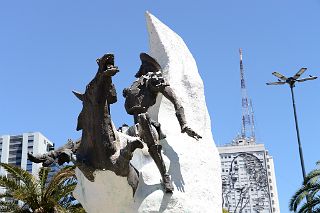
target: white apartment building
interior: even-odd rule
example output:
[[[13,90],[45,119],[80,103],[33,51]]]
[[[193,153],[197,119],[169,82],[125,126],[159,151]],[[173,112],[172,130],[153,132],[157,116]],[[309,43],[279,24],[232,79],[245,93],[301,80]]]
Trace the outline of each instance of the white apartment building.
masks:
[[[49,151],[54,149],[54,144],[50,141],[43,135],[39,132],[32,132],[28,133],[25,133],[17,135],[4,135],[0,136],[0,152],[1,162],[6,163],[12,164],[18,166],[27,171],[31,173],[35,176],[37,176],[39,170],[42,165],[40,164],[33,163],[27,159],[27,152],[31,152],[36,155],[39,154],[43,154]],[[0,172],[1,175],[6,175],[5,171],[1,167]]]
[[[223,207],[231,213],[280,213],[274,166],[273,159],[265,148],[263,144],[256,144],[254,138],[246,138],[238,137],[230,144],[224,146],[218,147],[221,159],[223,200]]]

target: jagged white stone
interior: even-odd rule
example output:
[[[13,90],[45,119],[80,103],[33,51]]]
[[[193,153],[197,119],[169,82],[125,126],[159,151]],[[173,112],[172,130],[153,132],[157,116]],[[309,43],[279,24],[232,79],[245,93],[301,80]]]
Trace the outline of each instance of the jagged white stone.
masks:
[[[173,194],[164,194],[160,181],[160,174],[155,164],[145,150],[137,150],[131,163],[140,171],[140,182],[135,197],[132,197],[132,191],[125,178],[119,177],[109,171],[98,171],[95,175],[95,182],[90,183],[78,169],[77,174],[79,182],[74,193],[76,197],[83,205],[88,212],[128,213],[135,212],[157,212],[176,213],[185,212],[218,213],[222,211],[221,200],[220,158],[212,137],[210,120],[205,101],[203,83],[199,75],[195,61],[183,40],[174,32],[147,11],[146,16],[150,42],[150,55],[157,59],[163,70],[164,75],[185,108],[186,119],[190,127],[204,138],[198,141],[181,133],[180,127],[172,104],[165,98],[159,95],[156,105],[149,110],[151,116],[160,122],[167,138],[161,141],[163,148],[164,160],[171,176],[175,190]],[[121,141],[125,141],[125,136],[120,134]]]

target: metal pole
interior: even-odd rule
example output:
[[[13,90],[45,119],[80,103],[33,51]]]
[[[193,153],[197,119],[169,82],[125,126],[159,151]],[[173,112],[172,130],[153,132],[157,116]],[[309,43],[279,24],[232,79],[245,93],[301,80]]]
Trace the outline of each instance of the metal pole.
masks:
[[[302,146],[301,146],[299,130],[298,125],[297,116],[295,104],[294,93],[293,91],[294,83],[292,84],[290,84],[291,93],[292,97],[292,100],[294,112],[295,123],[297,135],[298,142],[299,148],[299,152],[301,165],[303,177],[304,182],[305,181],[306,175],[304,163],[303,153],[302,150]],[[310,198],[308,194],[307,195],[306,197],[307,203],[310,203]],[[308,208],[308,212],[311,213],[312,213],[312,210],[309,206]]]
[[[292,98],[294,113],[295,122],[297,137],[298,141],[299,151],[301,166],[302,170],[303,178],[305,181],[306,174],[305,170],[303,154],[302,150],[302,146],[301,146],[299,130],[297,118],[296,108],[295,103],[294,94],[293,90],[294,84],[290,84],[290,86]]]

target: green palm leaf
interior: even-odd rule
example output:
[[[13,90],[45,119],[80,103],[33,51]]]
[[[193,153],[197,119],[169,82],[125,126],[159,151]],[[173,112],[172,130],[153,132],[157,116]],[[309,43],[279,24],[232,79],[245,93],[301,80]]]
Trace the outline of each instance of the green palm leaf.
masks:
[[[26,171],[20,168],[13,165],[8,164],[4,163],[0,163],[1,168],[2,167],[16,179],[21,181],[29,187],[35,188],[36,182],[35,178],[29,173]]]
[[[18,182],[16,180],[10,179],[4,176],[1,176],[0,179],[0,185],[1,187],[5,187],[10,190],[15,190],[20,188],[20,186]]]
[[[75,166],[68,166],[62,169],[54,175],[51,181],[48,185],[44,194],[44,198],[47,198],[55,194],[58,189],[61,188],[61,184],[64,184],[68,179],[76,177],[75,176],[75,170],[74,172]]]
[[[320,198],[319,194],[320,190],[320,169],[315,169],[309,173],[304,180],[302,185],[291,198],[289,203],[289,207],[290,211],[293,211],[299,213],[309,213],[311,209],[312,213],[316,212],[320,212]],[[318,167],[320,165],[320,161],[318,161],[317,163]],[[306,203],[306,201],[308,197],[308,201]]]
[[[14,202],[6,201],[0,201],[0,211],[5,212],[26,213],[38,211],[38,212],[55,213],[81,213],[85,212],[81,205],[75,201],[75,200],[72,196],[72,192],[77,184],[75,174],[75,166],[67,166],[55,174],[49,183],[47,183],[48,175],[50,171],[50,168],[41,168],[38,174],[38,179],[34,178],[31,174],[18,167],[0,162],[0,165],[10,174],[8,177],[4,176],[0,176],[0,186],[7,188],[6,193],[0,194],[0,198],[10,198],[11,201],[18,200],[25,204],[21,207]]]
[[[320,204],[320,199],[318,195],[316,198],[314,198],[307,203],[304,203],[301,207],[297,212],[298,213],[309,213],[309,209],[312,209],[312,213],[313,213],[317,212],[312,208]]]

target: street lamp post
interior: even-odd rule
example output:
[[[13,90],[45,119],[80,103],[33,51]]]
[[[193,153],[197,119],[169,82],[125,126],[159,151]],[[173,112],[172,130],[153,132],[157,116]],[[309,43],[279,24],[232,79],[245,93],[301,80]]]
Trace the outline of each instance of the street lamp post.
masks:
[[[292,100],[293,107],[294,113],[295,122],[297,138],[298,142],[299,151],[301,167],[304,181],[306,177],[306,175],[304,161],[303,153],[302,151],[302,147],[300,139],[300,135],[299,130],[297,116],[295,102],[293,89],[294,85],[290,85]]]
[[[291,92],[292,101],[294,113],[295,124],[297,137],[299,149],[300,160],[303,178],[304,181],[306,177],[306,175],[304,161],[302,147],[301,143],[300,138],[298,123],[296,109],[294,95],[293,88],[295,87],[295,83],[298,82],[302,82],[310,80],[314,80],[318,78],[317,77],[311,76],[307,78],[301,79],[298,78],[305,72],[307,68],[302,68],[292,77],[288,78],[281,74],[277,72],[273,72],[272,74],[278,78],[279,78],[277,82],[266,83],[268,84],[266,85],[278,85],[289,84]],[[307,204],[309,201],[309,197],[307,194]],[[313,209],[308,209],[309,213],[311,213]]]

